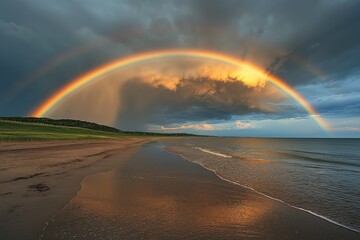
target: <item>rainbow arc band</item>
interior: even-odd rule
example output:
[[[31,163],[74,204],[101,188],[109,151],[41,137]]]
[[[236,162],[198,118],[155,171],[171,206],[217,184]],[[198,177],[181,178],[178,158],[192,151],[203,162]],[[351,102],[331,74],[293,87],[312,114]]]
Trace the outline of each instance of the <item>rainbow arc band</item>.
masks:
[[[81,87],[99,77],[126,66],[144,61],[162,58],[177,57],[189,57],[209,59],[226,63],[243,68],[244,69],[253,72],[266,79],[278,88],[297,101],[325,131],[329,131],[330,127],[326,120],[322,118],[308,101],[289,85],[279,78],[266,72],[259,67],[247,61],[242,60],[233,56],[218,52],[196,49],[166,49],[164,50],[160,50],[144,52],[131,55],[115,60],[94,69],[74,79],[47,99],[35,109],[35,111],[30,115],[36,117],[43,117],[66,97],[77,90]]]

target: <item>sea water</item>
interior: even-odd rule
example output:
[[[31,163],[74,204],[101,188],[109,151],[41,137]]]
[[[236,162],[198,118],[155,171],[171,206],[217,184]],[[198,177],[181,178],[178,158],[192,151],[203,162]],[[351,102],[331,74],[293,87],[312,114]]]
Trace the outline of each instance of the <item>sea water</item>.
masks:
[[[360,139],[291,139],[259,138],[185,138],[167,141],[167,149],[180,155],[189,160],[196,162],[213,171],[220,177],[226,180],[242,185],[268,197],[308,212],[353,230],[360,231]]]

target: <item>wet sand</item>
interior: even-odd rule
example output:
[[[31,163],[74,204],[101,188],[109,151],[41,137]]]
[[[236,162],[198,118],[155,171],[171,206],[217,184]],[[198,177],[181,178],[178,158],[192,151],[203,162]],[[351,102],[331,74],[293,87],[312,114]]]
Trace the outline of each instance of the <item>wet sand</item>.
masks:
[[[42,232],[42,239],[360,239],[360,235],[357,233],[300,210],[292,208],[282,203],[265,197],[245,188],[222,180],[213,173],[194,163],[187,161],[176,155],[166,152],[159,143],[144,144],[128,161],[123,161],[117,168],[107,172],[99,173],[86,177],[82,183],[82,188],[65,208],[52,217]]]
[[[116,141],[60,141],[48,142],[0,143],[0,239],[38,239],[42,229],[48,219],[62,209],[77,193],[84,177],[99,172],[109,171],[125,160],[143,143],[150,140],[145,138],[124,138]]]

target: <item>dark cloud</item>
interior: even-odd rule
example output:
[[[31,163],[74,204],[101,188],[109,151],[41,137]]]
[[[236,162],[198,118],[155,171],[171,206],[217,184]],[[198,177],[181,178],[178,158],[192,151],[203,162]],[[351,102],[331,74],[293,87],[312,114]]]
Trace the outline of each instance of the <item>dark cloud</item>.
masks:
[[[343,117],[360,116],[360,94],[358,93],[354,93],[352,94],[344,94],[332,95],[329,97],[324,96],[317,98],[314,102],[316,107],[319,111],[323,113],[323,116],[334,117],[338,116]]]
[[[200,48],[226,52],[251,61],[279,75],[292,86],[300,87],[319,82],[319,88],[335,85],[338,87],[326,92],[326,96],[337,95],[336,91],[342,88],[342,83],[347,77],[358,76],[360,63],[360,32],[357,25],[360,20],[360,1],[321,0],[297,1],[277,0],[273,1],[233,0],[152,0],[104,1],[86,0],[68,1],[24,0],[20,1],[2,0],[0,4],[0,115],[23,115],[61,86],[76,76],[92,68],[112,59],[136,52],[162,48]],[[183,104],[178,103],[184,93],[179,90],[175,92],[176,97],[173,101],[174,93],[164,88],[156,88],[137,81],[128,83],[126,87],[132,90],[138,86],[138,92],[150,90],[164,96],[174,109],[153,109],[149,121],[160,119],[155,113],[162,117],[168,114],[170,121],[185,119],[197,120],[222,118],[226,119],[235,114],[244,114],[264,110],[248,109],[247,104],[230,106],[220,104],[226,96],[217,95],[218,101],[208,97],[200,100],[193,97]],[[69,54],[47,71],[26,82],[32,74],[61,54],[80,48],[85,48],[74,55]],[[347,113],[358,106],[351,100],[344,102],[339,100],[339,109],[346,104]],[[321,105],[315,98],[313,103],[319,104],[319,110],[329,112],[331,108]],[[280,114],[293,107],[284,104],[280,109]],[[154,95],[153,102],[149,100],[154,106],[158,103]],[[237,86],[238,95],[244,94],[241,89]],[[134,105],[136,101],[135,95],[131,101]],[[243,103],[245,96],[241,99],[235,99]],[[8,95],[14,91],[17,95]],[[128,95],[124,99],[132,99]],[[185,89],[186,85],[178,88]]]
[[[346,1],[340,4],[334,2],[332,5],[330,0],[327,7],[317,14],[322,17],[315,23],[316,28],[312,30],[309,34],[304,34],[301,38],[297,39],[289,50],[289,54],[283,57],[287,60],[277,59],[285,63],[277,73],[293,84],[297,85],[301,85],[310,81],[314,82],[318,80],[335,81],[341,80],[359,71],[360,37],[360,33],[356,26],[360,19],[359,8],[360,10],[360,2],[356,1]]]
[[[142,128],[149,124],[163,124],[184,123],[190,121],[221,120],[229,120],[232,116],[259,113],[274,113],[279,110],[277,104],[285,99],[283,95],[277,95],[272,92],[269,92],[267,88],[257,87],[252,88],[239,81],[219,81],[205,77],[195,78],[182,78],[176,85],[174,89],[170,89],[161,84],[151,83],[136,79],[128,81],[122,86],[120,94],[120,111],[118,117],[118,124],[121,129],[132,130]]]

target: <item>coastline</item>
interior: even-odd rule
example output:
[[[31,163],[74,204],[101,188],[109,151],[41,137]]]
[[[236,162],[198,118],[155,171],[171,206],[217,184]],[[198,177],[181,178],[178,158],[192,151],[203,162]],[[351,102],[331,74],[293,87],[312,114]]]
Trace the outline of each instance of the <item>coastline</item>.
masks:
[[[202,143],[201,139],[195,139],[187,141],[174,141],[170,139],[163,141],[168,151],[179,155],[208,169],[226,181],[248,188],[264,196],[283,203],[289,206],[308,213],[342,227],[360,233],[359,222],[359,210],[356,204],[359,198],[357,183],[359,178],[355,176],[359,169],[352,165],[352,160],[344,155],[342,161],[336,159],[340,157],[346,146],[351,146],[346,142],[332,143],[332,149],[338,149],[340,155],[333,155],[335,150],[326,155],[320,154],[327,151],[327,142],[317,142],[314,146],[313,152],[302,152],[299,147],[310,148],[307,140],[292,140],[288,143],[284,143],[284,140],[250,139],[238,139],[230,140],[226,138],[221,139],[209,138],[208,142]],[[281,153],[295,151],[305,154],[296,155],[297,159]],[[307,153],[315,155],[312,159],[307,159]],[[284,146],[280,150],[275,147]],[[231,157],[225,159],[224,155]],[[265,149],[262,151],[262,143]],[[346,183],[346,179],[352,180]],[[353,154],[357,153],[349,151]]]
[[[318,217],[331,223],[356,233],[360,233],[360,231],[359,231],[348,226],[344,225],[326,217],[306,209],[292,205],[282,200],[268,195],[264,193],[258,191],[253,188],[250,187],[230,180],[223,177],[219,174],[213,169],[207,167],[203,164],[188,159],[181,154],[168,150],[169,153],[178,155],[179,156],[185,160],[199,165],[205,169],[212,172],[218,177],[223,180],[232,184],[234,184],[250,190],[255,192],[256,193],[272,200],[277,201],[288,206],[298,210],[303,211],[312,215]]]
[[[57,212],[61,210],[77,193],[81,187],[81,183],[84,177],[100,172],[108,171],[127,159],[142,144],[151,140],[152,138],[124,138],[115,141],[85,140],[52,141],[46,142],[18,142],[0,143],[0,152],[1,156],[0,163],[0,184],[1,188],[0,195],[0,236],[4,239],[37,239],[46,221]]]
[[[59,234],[65,233],[80,239],[95,239],[99,236],[132,239],[138,239],[142,237],[161,238],[170,238],[231,239],[235,238],[258,239],[357,239],[359,234],[301,210],[291,207],[286,204],[264,196],[248,188],[231,183],[222,179],[213,172],[196,163],[185,159],[160,147],[161,143],[152,143],[144,145],[126,161],[111,171],[96,174],[86,177],[83,182],[82,188],[66,207],[56,215],[43,232],[43,239],[62,239]],[[82,228],[74,227],[75,223]]]

